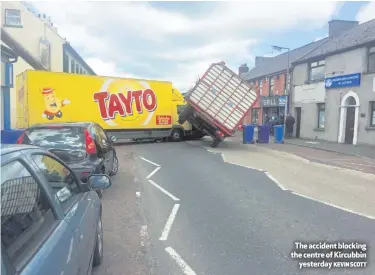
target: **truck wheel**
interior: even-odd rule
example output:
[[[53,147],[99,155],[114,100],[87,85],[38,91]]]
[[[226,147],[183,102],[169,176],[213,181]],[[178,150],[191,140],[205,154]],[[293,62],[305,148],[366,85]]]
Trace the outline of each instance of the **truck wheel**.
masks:
[[[216,138],[212,141],[211,146],[212,148],[216,148],[221,142],[221,140],[217,138]]]
[[[183,133],[181,129],[176,129],[178,128],[174,129],[173,129],[171,134],[171,138],[173,142],[179,142],[181,141],[183,137]]]

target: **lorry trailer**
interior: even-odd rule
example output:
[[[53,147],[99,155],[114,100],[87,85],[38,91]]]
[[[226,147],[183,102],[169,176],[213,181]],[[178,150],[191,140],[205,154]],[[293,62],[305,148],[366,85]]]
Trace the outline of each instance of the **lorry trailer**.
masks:
[[[178,122],[181,124],[187,121],[191,123],[195,128],[203,133],[212,137],[211,147],[217,147],[227,136],[232,136],[256,100],[257,96],[256,88],[242,79],[225,65],[225,62],[213,63],[195,85],[187,94],[185,98],[187,105],[179,116]]]

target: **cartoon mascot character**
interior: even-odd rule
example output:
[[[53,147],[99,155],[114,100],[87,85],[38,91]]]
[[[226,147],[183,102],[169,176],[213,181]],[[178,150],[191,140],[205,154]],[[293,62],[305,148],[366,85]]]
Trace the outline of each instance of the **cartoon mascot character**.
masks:
[[[45,108],[45,110],[43,114],[43,118],[47,118],[48,120],[52,120],[55,116],[59,118],[63,117],[62,116],[61,108],[71,102],[67,98],[62,101],[56,97],[55,90],[51,88],[45,88],[43,89],[42,90],[42,94],[44,98]]]

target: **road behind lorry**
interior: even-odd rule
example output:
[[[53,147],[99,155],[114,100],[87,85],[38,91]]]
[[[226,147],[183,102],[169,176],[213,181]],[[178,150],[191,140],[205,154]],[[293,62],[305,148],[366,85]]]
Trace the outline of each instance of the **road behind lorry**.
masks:
[[[256,89],[253,85],[249,84],[243,80],[235,73],[226,66],[224,62],[212,64],[203,76],[186,96],[185,99],[188,104],[180,115],[178,122],[181,124],[188,121],[197,129],[213,138],[211,147],[216,147],[228,136],[232,136],[245,116],[249,112],[257,97]]]
[[[170,138],[175,141],[179,141],[186,137],[201,137],[200,132],[195,131],[193,126],[188,122],[181,124],[177,122],[179,114],[186,104],[184,98],[178,90],[172,86],[171,82],[164,81],[109,77],[28,70],[18,75],[16,84],[17,110],[17,128],[24,129],[37,123],[82,122],[90,121],[98,123],[111,136],[116,136],[117,140],[132,139],[157,139]]]

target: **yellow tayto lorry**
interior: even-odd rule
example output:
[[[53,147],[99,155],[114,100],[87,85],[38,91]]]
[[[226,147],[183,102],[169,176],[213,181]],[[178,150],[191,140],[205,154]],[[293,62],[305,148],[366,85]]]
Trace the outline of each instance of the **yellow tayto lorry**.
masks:
[[[22,129],[38,123],[45,123],[93,121],[101,125],[108,134],[116,136],[119,140],[126,139],[162,139],[169,138],[176,142],[186,138],[201,138],[204,134],[195,130],[189,122],[178,124],[178,117],[186,105],[184,98],[178,90],[172,86],[171,82],[151,80],[122,78],[62,73],[28,70],[18,75],[16,80],[17,116],[17,128]]]

